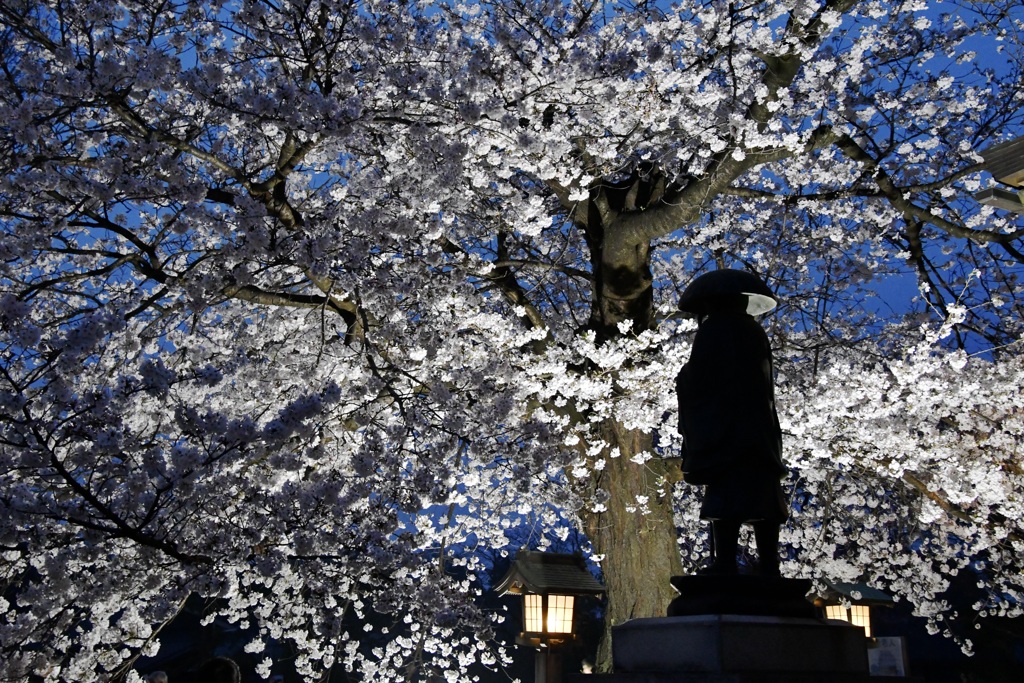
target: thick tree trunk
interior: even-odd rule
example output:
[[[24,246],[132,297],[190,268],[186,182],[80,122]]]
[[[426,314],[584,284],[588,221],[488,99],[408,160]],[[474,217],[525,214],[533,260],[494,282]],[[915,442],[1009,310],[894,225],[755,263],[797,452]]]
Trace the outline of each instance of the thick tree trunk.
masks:
[[[597,671],[611,671],[611,628],[633,618],[664,616],[674,595],[669,579],[682,571],[672,504],[672,490],[681,477],[678,461],[654,458],[641,465],[631,459],[642,451],[654,455],[652,435],[625,428],[612,418],[600,426],[600,437],[607,445],[603,457],[606,465],[585,481],[591,495],[600,490],[592,500],[603,501],[603,510],[585,513],[586,532],[596,552],[604,556],[602,567],[607,593],[605,632],[598,650]],[[589,325],[603,342],[621,335],[619,324],[629,319],[633,333],[655,327],[653,278],[650,266],[650,242],[634,239],[618,228],[621,219],[663,199],[667,184],[657,175],[604,185],[594,189],[586,211],[577,213],[578,226],[587,238],[594,278],[593,295]],[[618,449],[618,457],[610,457],[613,450]]]
[[[672,489],[680,477],[677,462],[654,459],[640,465],[631,459],[641,452],[654,453],[652,435],[629,429],[610,419],[601,428],[601,436],[611,450],[617,448],[620,456],[613,458],[605,452],[605,468],[592,483],[607,495],[604,511],[590,513],[586,520],[586,531],[597,553],[605,556],[602,565],[607,594],[604,637],[598,649],[598,671],[612,671],[611,628],[633,618],[664,616],[673,594],[669,578],[682,572],[672,506]],[[607,339],[619,335],[618,324],[629,319],[635,332],[654,326],[652,284],[649,245],[640,244],[612,246],[609,231],[604,229],[600,246],[593,255],[597,274],[592,322],[600,338]]]
[[[612,670],[610,628],[633,618],[664,616],[674,594],[669,578],[682,572],[672,508],[672,488],[679,479],[678,462],[655,459],[641,465],[630,461],[633,456],[643,451],[652,452],[651,435],[627,429],[616,423],[606,423],[602,428],[604,440],[621,451],[618,458],[606,458],[605,469],[593,480],[592,485],[608,493],[603,512],[589,512],[585,520],[587,534],[597,553],[605,556],[602,565],[603,577],[607,590],[607,608],[605,616],[605,632],[598,651],[597,670],[604,672]]]

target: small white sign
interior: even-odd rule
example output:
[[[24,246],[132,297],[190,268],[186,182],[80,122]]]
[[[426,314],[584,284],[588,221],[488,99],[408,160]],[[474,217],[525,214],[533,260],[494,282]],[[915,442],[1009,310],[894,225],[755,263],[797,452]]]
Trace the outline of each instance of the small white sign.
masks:
[[[904,639],[900,637],[879,637],[868,640],[868,651],[869,671],[871,676],[880,676],[903,677],[907,675],[907,666]]]

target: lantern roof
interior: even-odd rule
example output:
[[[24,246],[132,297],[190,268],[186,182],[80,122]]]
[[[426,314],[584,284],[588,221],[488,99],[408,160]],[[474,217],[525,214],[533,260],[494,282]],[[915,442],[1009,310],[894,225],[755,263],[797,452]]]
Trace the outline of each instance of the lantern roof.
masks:
[[[1018,137],[998,144],[992,145],[981,152],[985,162],[985,168],[1000,182],[1019,188],[1024,186],[1024,137]]]
[[[864,583],[838,583],[826,582],[827,589],[822,597],[827,601],[836,601],[849,600],[852,604],[874,606],[892,607],[895,603],[894,598],[883,591],[871,587]]]
[[[554,593],[573,594],[601,594],[605,592],[605,588],[588,570],[581,554],[562,554],[520,550],[505,577],[494,588],[501,596],[508,593],[519,594],[529,593],[540,594]]]

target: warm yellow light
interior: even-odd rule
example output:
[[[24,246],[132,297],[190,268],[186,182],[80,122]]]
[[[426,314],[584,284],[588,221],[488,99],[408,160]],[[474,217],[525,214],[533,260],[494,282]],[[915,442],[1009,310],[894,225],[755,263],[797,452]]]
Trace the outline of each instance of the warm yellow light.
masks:
[[[849,608],[839,605],[828,605],[825,607],[826,613],[826,618],[831,619],[843,620],[856,626],[864,628],[866,637],[871,638],[871,632],[869,607],[866,605],[853,605]]]
[[[543,599],[541,595],[537,594],[524,594],[525,614],[525,631],[528,633],[539,633],[543,632]]]
[[[573,632],[573,618],[574,596],[568,595],[554,595],[544,596],[537,594],[524,594],[524,632],[530,633],[568,634]]]
[[[869,609],[868,605],[852,605],[850,609],[850,620],[853,625],[865,628],[865,636],[871,638],[871,631]]]
[[[547,614],[548,624],[547,633],[571,633],[573,629],[573,615],[574,597],[570,595],[550,595],[548,597]]]
[[[826,611],[826,618],[836,620],[841,620],[849,622],[846,609],[841,605],[828,605],[825,607]]]

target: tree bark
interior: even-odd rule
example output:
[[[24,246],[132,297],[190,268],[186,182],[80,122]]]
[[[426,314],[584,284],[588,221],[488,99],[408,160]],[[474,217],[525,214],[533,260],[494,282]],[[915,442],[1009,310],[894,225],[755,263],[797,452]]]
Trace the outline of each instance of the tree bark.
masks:
[[[612,449],[618,447],[620,455],[613,459],[605,452],[605,469],[593,476],[592,486],[603,489],[608,495],[604,512],[588,511],[585,520],[586,533],[597,553],[604,556],[601,566],[607,593],[604,634],[598,650],[597,671],[611,672],[611,628],[633,618],[665,616],[668,605],[674,595],[669,579],[682,571],[672,506],[672,488],[680,478],[678,461],[654,459],[642,464],[633,463],[630,458],[643,451],[652,452],[652,435],[624,428],[621,424],[610,421],[601,426],[602,436]],[[647,496],[646,514],[629,509],[639,507],[637,496]]]
[[[607,594],[604,635],[598,651],[597,671],[612,671],[611,628],[633,618],[664,616],[674,594],[669,579],[682,571],[672,504],[672,490],[681,477],[678,461],[655,458],[641,464],[631,460],[642,452],[654,454],[653,435],[629,429],[611,418],[599,426],[600,437],[606,444],[603,470],[595,471],[587,481],[591,496],[600,488],[600,494],[593,499],[603,502],[604,508],[586,512],[585,530],[597,554],[603,555],[602,568]],[[594,278],[590,324],[601,342],[621,335],[618,324],[630,320],[635,333],[655,326],[653,281],[650,265],[650,243],[645,239],[622,239],[623,219],[665,199],[665,180],[657,175],[595,190],[584,219],[577,223],[587,237]]]

